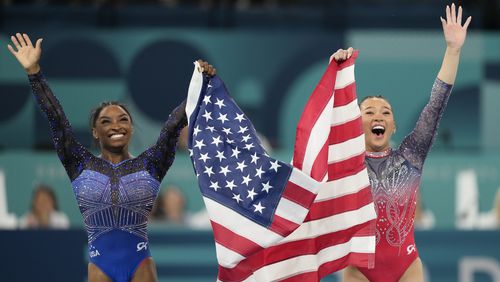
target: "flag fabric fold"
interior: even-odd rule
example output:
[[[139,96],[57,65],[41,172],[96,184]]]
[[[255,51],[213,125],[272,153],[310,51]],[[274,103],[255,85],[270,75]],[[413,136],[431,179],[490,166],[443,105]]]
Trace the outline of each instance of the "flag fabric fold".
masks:
[[[360,115],[355,92],[354,63],[357,53],[341,64],[331,63],[313,92],[306,105],[298,125],[292,166],[269,157],[258,141],[253,126],[229,96],[220,78],[214,77],[209,80],[198,72],[196,67],[190,84],[186,109],[189,119],[190,140],[189,145],[194,168],[197,175],[200,188],[211,219],[219,267],[218,281],[319,281],[322,277],[350,265],[361,267],[374,267],[375,235],[374,225],[376,216],[367,173],[364,161],[365,148]],[[216,180],[215,175],[224,177]]]
[[[320,183],[289,164],[284,163],[269,156],[260,143],[253,125],[229,96],[223,83],[217,75],[209,79],[198,71],[196,64],[190,86],[186,108],[188,118],[190,137],[188,142],[191,157],[205,205],[209,213],[216,243],[217,258],[220,265],[228,268],[233,267],[243,259],[283,239],[300,225],[306,217],[310,207],[319,190]]]

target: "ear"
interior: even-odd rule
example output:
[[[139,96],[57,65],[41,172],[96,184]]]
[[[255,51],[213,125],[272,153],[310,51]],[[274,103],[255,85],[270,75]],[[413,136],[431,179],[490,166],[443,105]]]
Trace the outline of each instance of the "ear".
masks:
[[[98,139],[98,137],[97,130],[94,128],[92,128],[92,134],[94,139]]]

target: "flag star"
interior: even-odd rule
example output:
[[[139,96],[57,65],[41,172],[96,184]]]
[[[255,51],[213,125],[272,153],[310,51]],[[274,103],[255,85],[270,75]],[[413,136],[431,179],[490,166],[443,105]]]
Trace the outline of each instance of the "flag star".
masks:
[[[244,184],[248,186],[250,181],[251,181],[250,175],[246,175],[248,176],[243,176],[243,180],[242,184]]]
[[[239,129],[238,133],[242,133],[242,134],[246,132],[248,129],[248,127],[247,126],[243,127],[239,126],[240,130]]]
[[[228,138],[227,137],[226,142],[229,144],[233,144],[234,142],[234,140],[232,140]]]
[[[201,132],[201,130],[200,130],[198,125],[192,130],[194,130],[193,135],[196,137],[199,132]]]
[[[200,156],[199,160],[201,160],[206,163],[207,158],[208,159],[212,159],[208,156],[208,153],[204,153],[206,154],[200,154]]]
[[[251,198],[252,202],[254,200],[254,196],[257,195],[259,195],[253,190],[256,188],[252,188],[252,190],[248,190],[248,193],[247,198]]]
[[[250,134],[247,135],[242,137],[242,142],[248,142],[249,139],[251,139]]]
[[[240,162],[242,163],[238,162],[236,163],[238,164],[236,169],[240,169],[242,173],[243,171],[243,169],[248,166],[246,164],[245,166],[245,161]]]
[[[207,86],[207,88],[212,88],[213,87],[210,83],[211,83],[210,81],[209,83]]]
[[[217,102],[214,104],[220,107],[218,108],[220,109],[225,106],[226,106],[224,103],[224,99],[220,100],[217,98],[216,97]]]
[[[232,149],[232,153],[231,157],[233,157],[233,156],[237,158],[238,160],[238,155],[242,152],[238,150],[238,147],[234,147],[236,148]]]
[[[225,174],[223,175],[226,177],[227,177],[227,173],[229,173],[232,171],[228,169],[228,166],[224,166],[226,167],[221,167],[221,171],[219,173]]]
[[[223,128],[222,131],[227,135],[232,134],[231,129],[229,128]]]
[[[215,189],[213,190],[217,191],[217,189],[221,188],[218,184],[218,182],[216,181],[214,182],[210,181],[211,185],[208,187]]]
[[[215,129],[213,126],[207,126],[206,129],[211,131],[211,133],[213,133]]]
[[[274,187],[270,185],[269,186],[269,181],[266,183],[262,183],[263,188],[262,189],[262,190],[267,192],[268,194],[269,192],[269,190]]]
[[[208,112],[206,109],[205,112],[202,116],[206,119],[207,123],[209,119],[210,120],[212,119],[211,114],[211,112]]]
[[[234,187],[236,187],[235,183],[234,185],[234,180],[230,181],[227,181],[226,179],[226,186],[224,186],[228,188],[232,191]]]
[[[202,173],[206,173],[210,178],[211,174],[214,174],[213,170],[212,172],[212,167],[209,167],[205,166],[205,171]]]
[[[196,144],[194,147],[199,148],[197,149],[201,150],[203,146],[207,146],[203,143],[203,140],[197,141],[199,140],[195,140]]]
[[[188,149],[189,153],[189,156],[192,157],[193,155],[193,150],[192,149]]]
[[[244,149],[251,150],[251,148],[256,147],[252,144],[254,143],[248,143],[250,144],[246,144],[244,147],[246,148]]]
[[[204,97],[203,102],[206,104],[204,105],[208,105],[208,103],[212,103],[210,99],[211,97],[212,96],[208,95]]]
[[[239,121],[241,124],[242,120],[247,120],[244,118],[244,114],[237,114],[237,117],[235,119]]]
[[[262,165],[261,167],[256,169],[256,173],[255,176],[259,176],[257,177],[262,178],[262,174],[265,172],[262,170]]]
[[[228,121],[227,116],[227,114],[223,114],[219,113],[219,118],[216,119],[219,120],[220,120],[223,125],[225,121]]]
[[[217,153],[216,158],[219,158],[219,161],[222,162],[222,159],[226,159],[226,158],[223,153],[225,152],[221,151],[218,151],[217,149]]]
[[[235,199],[237,202],[238,203],[241,201],[243,201],[240,196],[238,193],[238,195],[233,193],[233,195],[232,199]]]
[[[254,152],[254,154],[250,157],[252,158],[251,163],[255,163],[257,166],[257,160],[261,158],[259,157],[258,157],[256,152]]]
[[[257,211],[262,214],[263,209],[264,209],[266,208],[262,206],[260,201],[256,206],[255,204],[253,205],[255,209],[254,212],[258,212]]]
[[[212,137],[213,140],[211,144],[215,144],[216,147],[217,145],[218,147],[219,143],[223,143],[224,142],[220,140],[220,136],[216,136],[218,137]]]
[[[271,169],[272,169],[276,170],[274,171],[277,172],[279,167],[280,167],[282,166],[278,164],[278,160],[275,160],[275,162],[270,161],[272,162],[270,162],[271,166],[270,170]]]

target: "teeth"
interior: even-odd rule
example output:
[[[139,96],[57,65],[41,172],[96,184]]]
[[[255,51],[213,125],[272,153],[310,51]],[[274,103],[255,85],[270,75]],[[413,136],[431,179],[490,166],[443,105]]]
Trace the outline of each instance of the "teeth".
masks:
[[[120,138],[124,136],[123,134],[115,134],[110,137],[112,139],[116,139]]]
[[[381,126],[382,125],[378,125],[376,126],[375,126],[371,129],[374,130],[378,130],[376,129],[381,130],[385,130],[385,127]]]

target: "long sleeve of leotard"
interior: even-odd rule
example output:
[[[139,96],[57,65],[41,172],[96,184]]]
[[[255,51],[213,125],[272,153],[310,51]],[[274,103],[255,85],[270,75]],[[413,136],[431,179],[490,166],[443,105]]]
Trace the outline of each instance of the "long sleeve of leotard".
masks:
[[[417,168],[422,169],[426,157],[432,145],[437,134],[438,127],[447,103],[451,94],[452,86],[436,78],[436,79],[432,88],[430,99],[422,111],[414,129],[402,142],[399,149],[405,158],[411,162]]]
[[[38,74],[29,75],[29,79],[33,93],[40,109],[44,112],[48,120],[55,148],[60,159],[68,175],[72,181],[81,173],[84,160],[90,153],[79,143],[76,140],[70,124],[59,102],[51,90],[45,78],[41,72],[36,73]]]
[[[147,169],[152,176],[161,181],[174,161],[177,143],[181,131],[187,124],[187,119],[185,109],[186,105],[186,101],[184,101],[170,113],[168,120],[164,124],[159,137],[154,145],[144,152],[145,156],[146,164]]]

